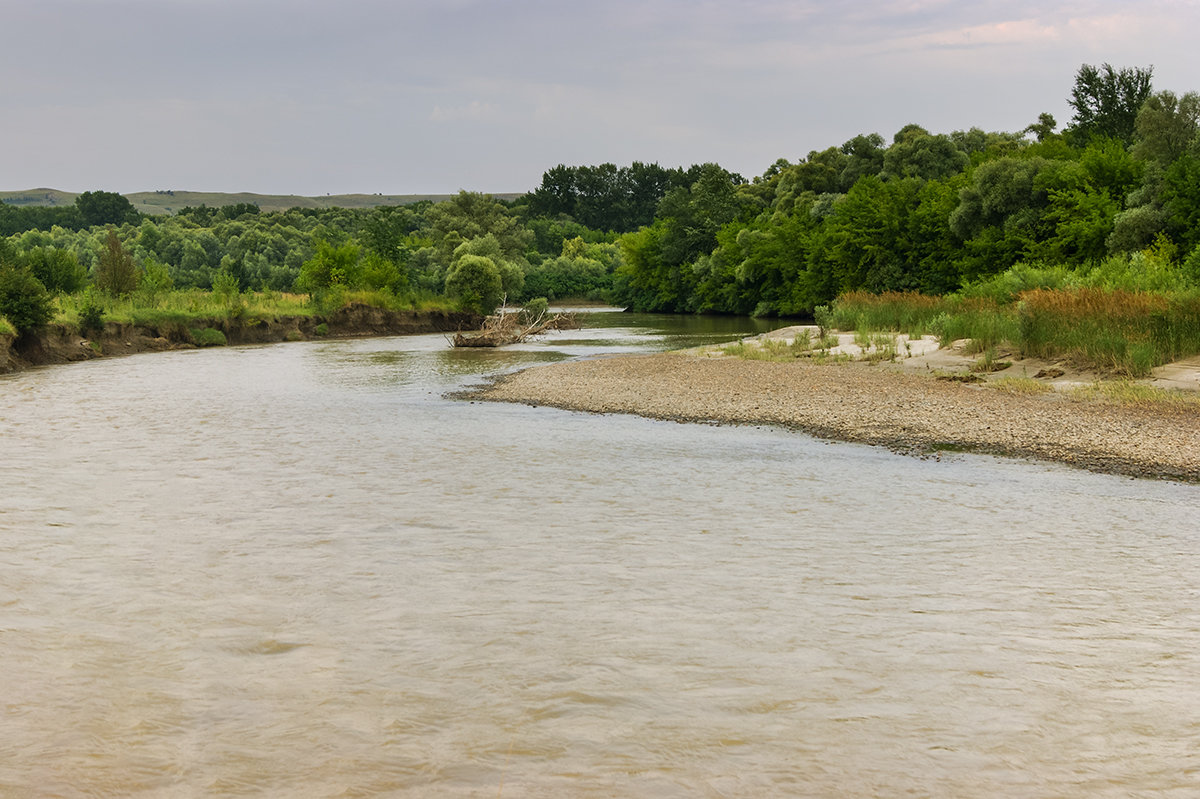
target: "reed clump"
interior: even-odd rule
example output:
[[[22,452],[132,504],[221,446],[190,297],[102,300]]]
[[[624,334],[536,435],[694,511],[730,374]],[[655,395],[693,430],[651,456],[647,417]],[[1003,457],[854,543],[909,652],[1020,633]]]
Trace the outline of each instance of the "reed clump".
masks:
[[[1159,365],[1200,353],[1200,291],[1157,292],[1091,287],[1036,288],[1020,292],[1008,303],[989,296],[959,296],[933,297],[909,293],[866,294],[860,291],[844,295],[835,302],[830,315],[836,327],[860,331],[865,335],[882,329],[914,335],[936,334],[943,347],[956,340],[969,339],[971,351],[984,352],[1006,345],[1028,357],[1064,358],[1083,368],[1130,377],[1143,377]]]
[[[893,330],[908,333],[915,336],[924,335],[928,330],[930,324],[943,310],[944,298],[923,295],[915,292],[886,292],[878,295],[863,291],[856,291],[841,295],[833,306],[830,322],[833,327],[844,330],[872,330],[876,331]]]

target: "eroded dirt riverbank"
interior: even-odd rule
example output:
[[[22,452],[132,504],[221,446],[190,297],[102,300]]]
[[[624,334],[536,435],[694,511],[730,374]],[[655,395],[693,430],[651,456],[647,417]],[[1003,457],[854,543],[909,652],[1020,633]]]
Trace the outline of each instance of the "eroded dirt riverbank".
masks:
[[[480,317],[467,313],[440,311],[394,311],[357,304],[340,309],[328,316],[288,316],[275,319],[195,319],[188,322],[146,325],[106,322],[103,330],[84,336],[76,328],[63,325],[50,325],[40,332],[17,339],[0,335],[0,373],[18,371],[30,367],[166,350],[198,347],[195,331],[203,329],[219,331],[228,345],[260,344],[328,337],[364,337],[447,332],[478,327]]]

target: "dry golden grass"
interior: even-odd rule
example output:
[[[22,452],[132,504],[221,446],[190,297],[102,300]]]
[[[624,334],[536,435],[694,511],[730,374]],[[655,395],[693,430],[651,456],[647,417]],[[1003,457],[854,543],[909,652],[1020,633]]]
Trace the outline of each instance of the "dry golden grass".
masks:
[[[1169,304],[1167,297],[1161,294],[1092,288],[1079,288],[1070,290],[1057,290],[1037,289],[1021,293],[1020,298],[1029,312],[1050,314],[1060,320],[1105,319],[1111,322],[1143,320],[1152,313],[1165,311]]]
[[[1071,389],[1067,394],[1073,399],[1086,402],[1097,402],[1127,406],[1151,405],[1157,407],[1165,406],[1182,409],[1200,410],[1200,393],[1196,392],[1162,388],[1141,383],[1123,380],[1097,381],[1097,382]]]

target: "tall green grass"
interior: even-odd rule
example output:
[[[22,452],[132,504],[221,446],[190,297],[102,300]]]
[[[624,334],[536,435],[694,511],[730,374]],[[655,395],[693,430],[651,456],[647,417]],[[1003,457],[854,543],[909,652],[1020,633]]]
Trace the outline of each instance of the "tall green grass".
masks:
[[[876,295],[861,290],[841,295],[833,305],[831,320],[833,328],[844,330],[891,330],[910,333],[910,335],[924,335],[944,307],[944,299],[911,292],[888,292]]]
[[[959,339],[972,339],[973,348],[980,351],[1009,344],[1027,357],[1064,358],[1080,366],[1132,377],[1143,377],[1158,365],[1200,353],[1200,291],[1153,292],[1118,289],[1078,287],[1054,289],[1036,288],[1019,292],[1013,301],[1004,303],[989,295],[934,297],[904,293],[873,295],[856,292],[840,296],[831,311],[834,326],[841,329],[898,331],[914,336],[933,334],[945,345]]]

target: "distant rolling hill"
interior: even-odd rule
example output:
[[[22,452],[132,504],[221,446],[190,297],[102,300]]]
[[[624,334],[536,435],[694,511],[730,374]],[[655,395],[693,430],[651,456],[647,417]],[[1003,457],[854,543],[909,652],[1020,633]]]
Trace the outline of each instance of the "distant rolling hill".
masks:
[[[244,203],[256,204],[262,211],[277,211],[292,208],[366,208],[409,204],[425,200],[437,202],[446,200],[453,196],[448,194],[408,195],[354,194],[326,195],[322,196],[272,195],[249,193],[195,192],[183,191],[155,191],[130,193],[125,195],[140,213],[155,215],[172,214],[185,207],[205,205],[215,207]],[[0,201],[13,205],[28,206],[56,206],[73,204],[77,193],[45,188],[37,188],[21,191],[0,191]],[[520,193],[492,194],[497,199],[511,200],[520,197]]]

